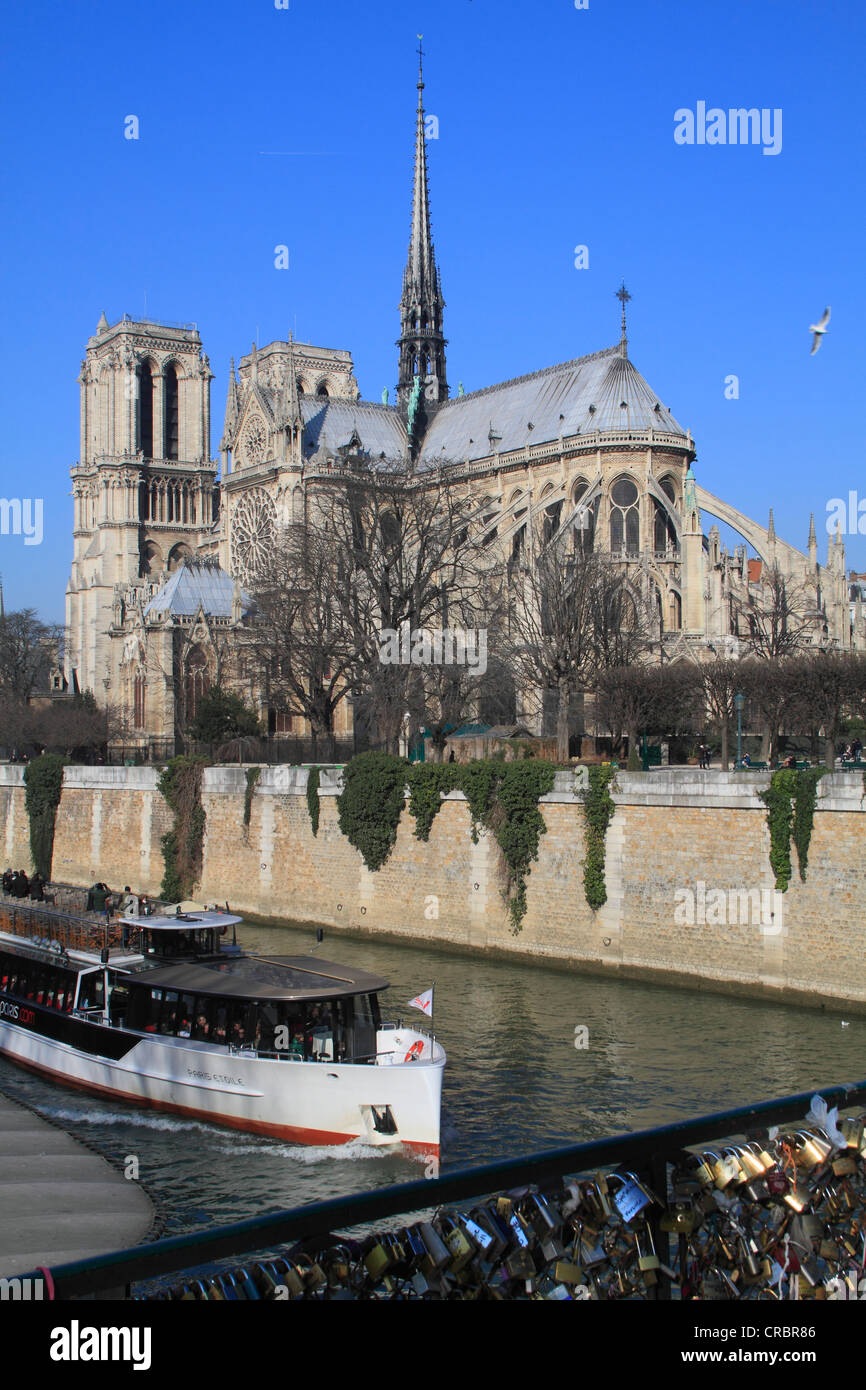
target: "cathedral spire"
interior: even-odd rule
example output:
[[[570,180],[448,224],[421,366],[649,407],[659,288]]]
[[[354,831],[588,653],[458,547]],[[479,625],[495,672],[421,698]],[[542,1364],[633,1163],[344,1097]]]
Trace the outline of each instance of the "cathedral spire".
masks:
[[[419,63],[413,192],[409,245],[400,301],[401,335],[398,341],[399,357],[398,404],[406,410],[414,389],[418,400],[419,390],[415,383],[418,377],[425,407],[435,406],[448,397],[443,326],[444,302],[433,243],[431,227],[423,98],[423,51],[419,44]],[[414,418],[422,425],[422,411],[417,411]]]

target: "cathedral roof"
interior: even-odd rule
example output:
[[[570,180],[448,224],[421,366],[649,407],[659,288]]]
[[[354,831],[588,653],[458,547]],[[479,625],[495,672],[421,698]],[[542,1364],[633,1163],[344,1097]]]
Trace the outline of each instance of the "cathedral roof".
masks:
[[[148,617],[167,612],[179,616],[194,616],[201,610],[208,616],[231,618],[236,583],[229,574],[214,564],[192,561],[179,567],[144,608],[144,616]],[[254,604],[249,595],[240,591],[241,610],[244,615],[252,611]]]
[[[339,448],[348,446],[355,432],[360,441],[360,449],[375,460],[384,454],[387,459],[403,458],[407,451],[407,436],[405,423],[395,407],[368,402],[302,397],[300,403],[304,424],[303,444],[305,455],[312,456],[322,449],[334,455]]]
[[[419,462],[424,469],[445,461],[479,460],[495,454],[553,442],[559,438],[591,433],[657,430],[687,438],[687,434],[618,346],[521,376],[448,401],[438,409],[425,436]]]

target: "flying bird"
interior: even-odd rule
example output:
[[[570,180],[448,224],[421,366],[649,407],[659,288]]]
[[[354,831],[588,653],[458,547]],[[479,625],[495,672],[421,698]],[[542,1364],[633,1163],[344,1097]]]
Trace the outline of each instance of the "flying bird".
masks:
[[[814,355],[817,351],[821,343],[823,334],[825,333],[830,319],[831,311],[827,306],[819,323],[811,325],[809,331],[814,335],[810,355]]]

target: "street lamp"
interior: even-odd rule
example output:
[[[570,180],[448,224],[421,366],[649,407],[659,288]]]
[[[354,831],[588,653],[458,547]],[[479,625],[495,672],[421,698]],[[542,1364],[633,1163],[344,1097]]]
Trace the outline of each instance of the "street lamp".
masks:
[[[745,696],[739,691],[735,696],[733,701],[737,716],[737,767],[741,767],[742,757],[741,745],[742,743],[742,712],[745,702]]]

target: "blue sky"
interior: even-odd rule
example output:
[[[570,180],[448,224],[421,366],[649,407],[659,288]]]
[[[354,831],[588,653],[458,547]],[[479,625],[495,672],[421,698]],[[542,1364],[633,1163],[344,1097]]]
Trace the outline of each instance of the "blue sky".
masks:
[[[376,0],[294,0],[282,11],[270,0],[149,0],[147,6],[80,0],[72,6],[17,6],[5,18],[2,88],[5,187],[0,495],[44,498],[44,543],[0,535],[0,564],[7,607],[35,606],[46,619],[61,620],[72,547],[69,469],[78,457],[79,363],[101,312],[197,322],[214,371],[212,453],[219,445],[229,359],[280,336],[351,350],[363,396],[375,399],[396,381],[397,305],[408,236],[418,31],[425,33],[425,108],[439,119],[439,138],[428,142],[433,226],[446,300],[449,382],[469,390],[607,346],[619,338],[619,281],[630,288],[629,337],[631,359],[698,443],[697,480],[762,523],[773,506],[778,534],[804,549],[812,510],[824,559],[828,502],[853,490],[866,497],[860,418],[864,372],[863,180],[862,117],[858,104],[866,11],[847,0],[734,0],[712,6],[688,0],[593,0],[581,11],[569,0]],[[757,145],[677,145],[674,112],[706,107],[782,109],[782,151],[772,156]],[[831,305],[831,330],[814,358],[807,329]],[[866,570],[866,536],[846,536],[848,567]],[[124,119],[139,116],[140,139],[124,139]],[[273,267],[277,244],[289,246],[289,270]],[[574,269],[576,245],[589,247],[589,269]],[[739,378],[739,399],[724,398],[729,375]]]

